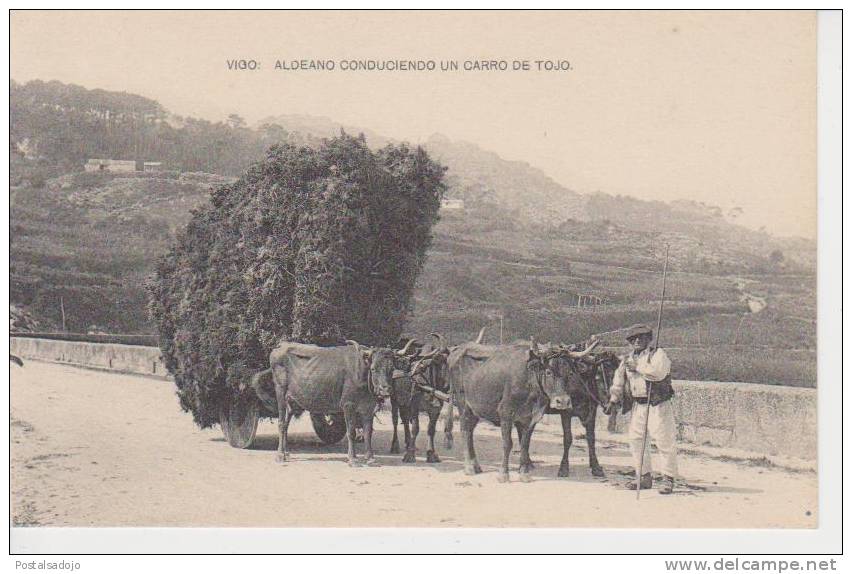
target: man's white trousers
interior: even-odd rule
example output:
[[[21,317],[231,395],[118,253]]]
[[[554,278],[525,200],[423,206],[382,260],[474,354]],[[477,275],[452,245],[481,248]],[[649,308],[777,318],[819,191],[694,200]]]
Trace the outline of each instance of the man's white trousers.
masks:
[[[645,420],[648,415],[648,434],[650,442],[654,444],[659,452],[660,464],[659,473],[673,477],[677,477],[677,449],[676,440],[677,430],[674,415],[674,411],[671,399],[652,407],[648,414],[648,404],[642,404],[634,403],[628,433],[628,438],[633,459],[634,468],[638,467],[641,454]],[[645,456],[642,467],[641,473],[644,474],[651,471],[650,450],[650,444],[645,450]]]

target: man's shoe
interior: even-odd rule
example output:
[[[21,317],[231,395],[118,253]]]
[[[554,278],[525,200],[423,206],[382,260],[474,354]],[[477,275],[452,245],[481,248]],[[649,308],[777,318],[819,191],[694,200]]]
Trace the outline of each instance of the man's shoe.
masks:
[[[653,481],[651,473],[646,473],[642,475],[640,480],[638,481],[639,489],[648,489],[652,488]],[[637,482],[635,479],[626,485],[627,490],[637,490]]]
[[[674,486],[674,478],[666,475],[664,475],[660,486],[658,490],[659,493],[665,495],[672,494]]]

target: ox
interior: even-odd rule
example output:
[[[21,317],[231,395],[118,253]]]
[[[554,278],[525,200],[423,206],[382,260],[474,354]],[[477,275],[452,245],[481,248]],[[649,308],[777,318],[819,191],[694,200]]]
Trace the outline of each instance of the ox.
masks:
[[[460,423],[465,442],[465,474],[477,474],[481,471],[474,448],[473,432],[481,418],[501,427],[503,455],[498,481],[507,483],[509,459],[512,447],[512,430],[514,426],[519,436],[521,448],[519,473],[522,482],[531,481],[530,472],[532,465],[529,454],[530,440],[536,424],[541,420],[548,408],[558,411],[570,411],[571,401],[568,389],[568,378],[578,377],[574,363],[590,352],[592,347],[582,352],[574,352],[566,348],[549,346],[541,350],[533,339],[529,344],[519,344],[488,346],[472,343],[461,345],[452,351],[449,357],[450,383],[454,399],[460,411]]]
[[[289,422],[295,412],[306,410],[314,414],[343,413],[347,429],[349,465],[355,466],[357,459],[354,446],[356,425],[364,426],[365,464],[375,464],[372,446],[373,418],[380,402],[391,394],[392,380],[396,353],[390,349],[363,347],[349,340],[345,346],[324,347],[290,342],[281,343],[269,356],[279,416],[278,426],[279,434],[278,462],[288,461],[287,433]]]
[[[426,455],[426,461],[430,463],[441,462],[436,452],[434,441],[438,419],[443,408],[443,402],[440,397],[448,392],[447,371],[447,360],[448,350],[441,335],[432,333],[438,342],[438,346],[424,353],[422,348],[410,356],[406,356],[410,348],[416,343],[413,339],[409,341],[401,352],[410,364],[409,368],[395,374],[393,392],[391,399],[393,434],[390,453],[399,454],[399,444],[397,425],[401,416],[405,439],[405,454],[402,461],[406,463],[416,462],[416,440],[419,433],[419,414],[425,412],[429,419],[427,430],[429,445]]]
[[[588,448],[589,467],[593,476],[602,477],[604,472],[597,459],[595,447],[595,434],[597,407],[602,406],[606,414],[608,414],[609,389],[613,373],[620,361],[618,357],[612,353],[604,351],[587,355],[574,363],[574,369],[577,375],[568,378],[568,391],[571,401],[571,409],[558,411],[549,408],[545,414],[560,414],[563,432],[563,455],[557,477],[567,477],[569,473],[569,451],[573,442],[571,424],[572,418],[577,417],[584,427]],[[576,346],[571,346],[570,351],[577,351]]]

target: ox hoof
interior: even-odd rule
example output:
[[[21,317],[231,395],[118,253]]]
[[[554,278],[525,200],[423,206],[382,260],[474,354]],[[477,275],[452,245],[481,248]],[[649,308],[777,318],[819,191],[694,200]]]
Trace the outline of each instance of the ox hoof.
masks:
[[[276,462],[280,464],[283,464],[289,461],[289,455],[285,453],[278,453],[276,457]]]
[[[521,473],[519,476],[520,481],[524,483],[528,483],[532,482],[532,478],[530,474],[526,473]]]
[[[604,470],[599,466],[595,466],[591,468],[591,474],[596,477],[604,477],[605,475]]]
[[[482,471],[478,464],[473,466],[466,466],[464,471],[466,475],[472,476],[481,473]]]
[[[357,467],[359,466],[358,461],[357,459],[348,459],[348,461],[347,462],[350,467]]]
[[[446,434],[444,443],[446,448],[449,450],[452,450],[454,445],[453,436],[450,434]]]
[[[508,483],[509,481],[509,477],[508,473],[500,472],[497,477],[498,484],[499,483]]]
[[[402,462],[407,463],[415,463],[416,461],[416,457],[414,452],[412,451],[406,451],[405,455],[403,457]]]
[[[437,463],[441,462],[434,450],[428,450],[426,454],[426,462],[429,463]]]
[[[371,457],[370,457],[365,459],[364,464],[367,466],[378,466],[378,462],[375,458]]]
[[[558,469],[557,477],[562,477],[560,478],[568,477],[569,475],[569,467],[566,465],[562,465],[564,466],[560,466],[559,471]]]

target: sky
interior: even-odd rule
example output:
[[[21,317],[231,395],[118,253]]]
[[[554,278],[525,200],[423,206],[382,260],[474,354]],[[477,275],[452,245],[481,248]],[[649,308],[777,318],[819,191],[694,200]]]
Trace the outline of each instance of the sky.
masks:
[[[816,18],[812,12],[664,12],[301,12],[13,11],[11,18],[11,77],[18,82],[40,79],[135,93],[157,100],[172,113],[219,121],[236,112],[251,123],[272,115],[299,114],[323,116],[393,138],[419,144],[435,133],[472,142],[509,160],[521,160],[539,168],[561,184],[580,193],[602,192],[663,201],[686,199],[743,210],[739,223],[779,235],[816,236]],[[343,71],[341,60],[434,60],[435,71]],[[333,71],[275,70],[276,61],[333,60]],[[464,70],[465,61],[505,60],[508,70]],[[535,61],[569,62],[569,70],[539,71]],[[256,60],[258,70],[229,70],[228,60]],[[441,61],[457,61],[459,71],[440,71]],[[530,70],[512,70],[514,61],[529,62]]]

